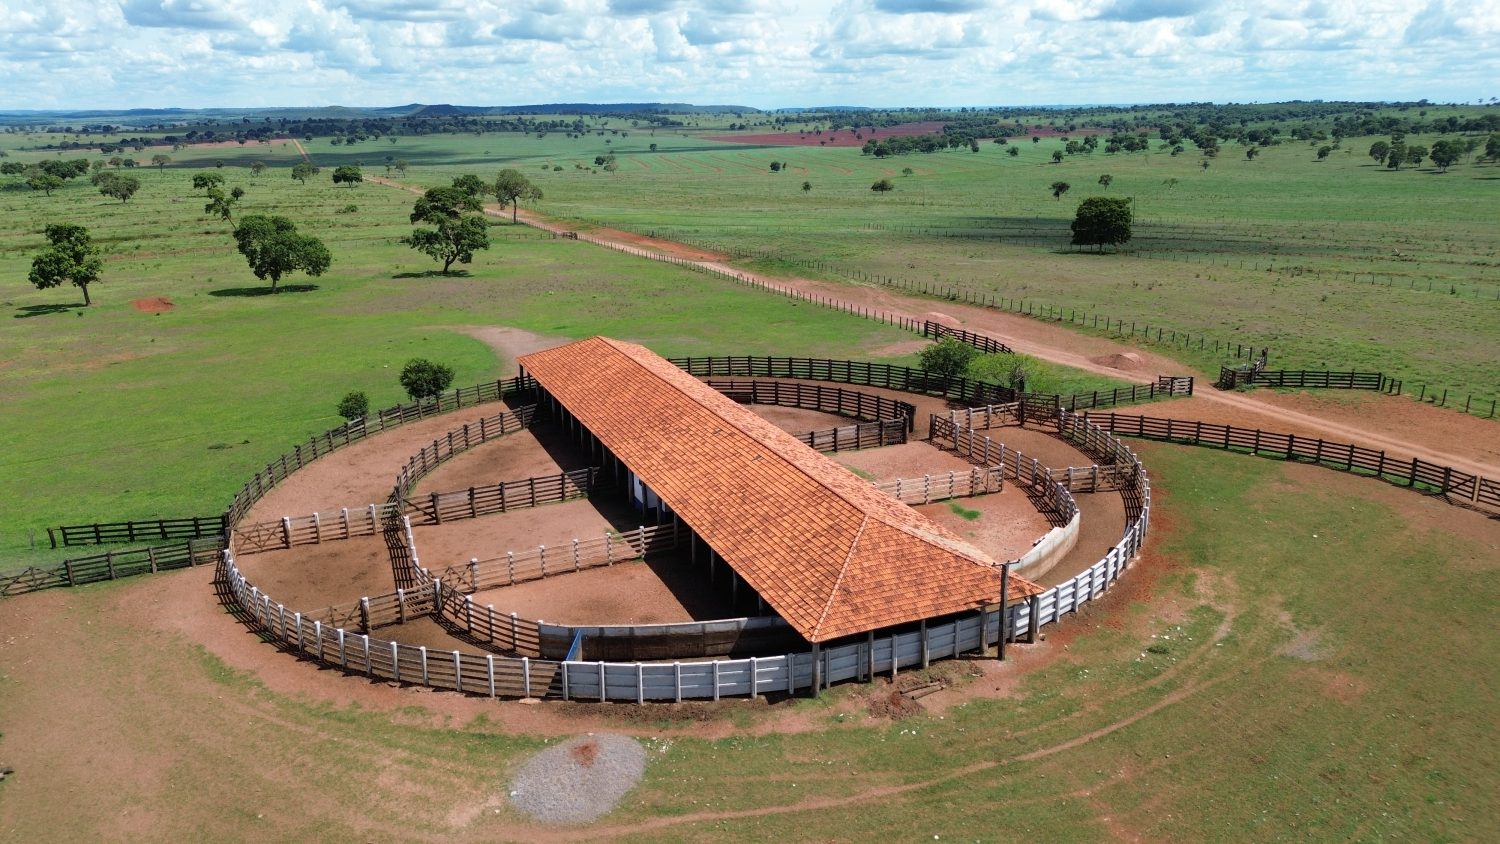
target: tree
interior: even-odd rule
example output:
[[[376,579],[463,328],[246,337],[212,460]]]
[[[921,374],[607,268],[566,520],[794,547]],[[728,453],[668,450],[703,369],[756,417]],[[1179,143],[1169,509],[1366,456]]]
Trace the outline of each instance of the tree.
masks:
[[[97,186],[100,193],[108,197],[120,199],[122,203],[128,201],[140,187],[139,179],[133,176],[122,175],[106,171],[96,175],[93,180]]]
[[[1108,174],[1104,174],[1099,177],[1098,182],[1106,191],[1112,183],[1113,179],[1112,175]]]
[[[53,190],[62,188],[64,184],[63,179],[53,174],[38,170],[31,173],[27,179],[27,186],[34,191],[39,190],[49,197]]]
[[[997,353],[976,356],[965,372],[968,377],[980,380],[1000,383],[1018,393],[1028,392],[1047,393],[1049,385],[1040,377],[1041,368],[1035,359],[1018,353]]]
[[[232,224],[232,210],[245,193],[242,188],[236,186],[226,195],[218,186],[209,188],[208,196],[210,201],[204,206],[204,213],[214,215]]]
[[[942,377],[945,383],[964,374],[978,353],[977,349],[951,337],[945,337],[926,348],[920,353],[920,365],[922,369]]]
[[[1377,162],[1382,163],[1386,160],[1390,150],[1390,144],[1386,141],[1376,141],[1369,148],[1368,155]]]
[[[1007,154],[1012,157],[1017,157],[1019,154],[1019,148],[1015,146],[1010,146],[1008,150],[1007,149]]]
[[[508,167],[498,173],[494,187],[494,192],[502,206],[511,204],[513,212],[513,223],[518,221],[518,201],[537,201],[543,198],[543,192],[517,170]]]
[[[873,191],[882,193],[894,190],[894,184],[887,178],[883,178],[872,184],[871,189]]]
[[[168,156],[164,154],[157,154],[152,156],[151,160],[151,164],[158,167],[159,173],[163,171],[164,167],[171,162],[172,159]]]
[[[1438,167],[1440,172],[1446,172],[1448,167],[1460,160],[1465,151],[1465,146],[1462,142],[1455,140],[1442,139],[1434,143],[1429,154],[1434,165]]]
[[[803,181],[801,188],[804,193],[812,191],[812,183],[809,181]]]
[[[404,159],[398,159],[393,164],[394,168],[403,176],[405,175],[409,167],[409,163]],[[396,139],[392,138],[393,142]]]
[[[360,167],[356,165],[343,165],[336,168],[332,175],[332,181],[336,184],[346,184],[352,189],[354,185],[363,181],[362,173]]]
[[[1500,161],[1500,134],[1492,134],[1487,139],[1485,145],[1485,155],[1488,160],[1493,161]]]
[[[1330,156],[1333,151],[1333,147],[1329,145],[1325,145],[1317,148],[1317,159],[1320,161],[1324,160]]]
[[[331,256],[325,245],[316,237],[298,233],[295,226],[289,219],[279,216],[249,215],[242,219],[234,232],[239,251],[247,260],[248,265],[258,279],[270,279],[273,293],[279,292],[277,285],[282,275],[302,270],[309,276],[320,276],[331,266]]]
[[[252,176],[258,176],[263,173],[266,168],[265,162],[259,161],[254,161],[250,166]]]
[[[1129,198],[1090,197],[1080,203],[1071,226],[1073,233],[1071,244],[1076,245],[1096,245],[1101,252],[1104,245],[1118,245],[1128,242],[1132,236],[1132,215]]]
[[[477,199],[489,192],[488,186],[477,175],[465,174],[452,179],[452,187],[456,188],[469,196]]]
[[[1418,145],[1412,145],[1407,148],[1405,161],[1413,166],[1419,166],[1422,161],[1428,156],[1428,148]]]
[[[337,411],[340,416],[349,422],[366,417],[369,411],[369,403],[367,395],[361,391],[354,391],[345,395],[340,401],[337,407]]]
[[[1402,141],[1398,140],[1392,142],[1389,147],[1386,159],[1386,168],[1399,170],[1401,165],[1407,161],[1408,151],[1407,145]]]
[[[316,175],[320,172],[320,168],[309,162],[304,161],[295,165],[291,171],[291,177],[305,185],[307,179]]]
[[[1245,150],[1246,160],[1253,160],[1258,154],[1261,149],[1257,146],[1250,146]]]
[[[431,229],[418,228],[401,241],[443,263],[442,272],[447,274],[455,261],[466,264],[471,263],[474,251],[489,248],[488,226],[482,217],[467,213],[482,210],[478,199],[455,187],[431,188],[415,204],[409,220],[413,223],[427,223],[435,227]]]
[[[657,144],[653,142],[649,146],[649,150],[652,152],[656,152],[658,148]]]
[[[1054,150],[1051,157],[1053,164],[1060,164],[1064,158],[1064,154],[1062,150]]]
[[[196,173],[192,179],[192,187],[196,190],[207,190],[214,187],[221,186],[224,182],[224,178],[220,173]]]
[[[1054,181],[1049,187],[1055,199],[1060,200],[1061,196],[1070,190],[1071,186],[1069,183],[1062,181]]]
[[[74,224],[55,224],[46,226],[44,233],[51,246],[34,258],[28,279],[39,289],[47,289],[69,283],[80,288],[84,294],[85,306],[92,305],[87,286],[99,280],[103,265],[99,249],[94,245],[86,227]]]
[[[772,161],[770,164],[770,172],[780,172],[782,168],[781,162],[777,161]]]
[[[454,370],[450,367],[421,358],[416,358],[408,361],[401,372],[399,380],[411,399],[418,401],[437,398],[453,382]]]

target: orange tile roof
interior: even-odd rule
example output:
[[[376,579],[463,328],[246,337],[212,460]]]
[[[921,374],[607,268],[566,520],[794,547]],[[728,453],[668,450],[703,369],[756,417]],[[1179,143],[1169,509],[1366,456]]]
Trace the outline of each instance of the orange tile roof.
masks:
[[[521,357],[518,362],[674,511],[775,610],[811,643],[993,604],[1000,590],[1000,570],[986,554],[640,345],[597,337]],[[1013,574],[1007,598],[1014,601],[1042,590]]]

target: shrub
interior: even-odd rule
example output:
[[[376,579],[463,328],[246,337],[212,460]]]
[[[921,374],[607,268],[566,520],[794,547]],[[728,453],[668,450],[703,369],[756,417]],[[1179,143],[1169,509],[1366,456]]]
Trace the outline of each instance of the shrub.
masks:
[[[877,192],[888,192],[894,190],[894,184],[887,178],[883,178],[873,183],[870,190]]]
[[[450,367],[419,358],[407,362],[402,371],[399,380],[411,399],[418,401],[437,397],[451,384],[454,377],[454,370]]]
[[[354,391],[347,394],[340,400],[337,410],[338,414],[347,421],[352,421],[366,417],[369,411],[369,403],[367,395],[361,391]]]

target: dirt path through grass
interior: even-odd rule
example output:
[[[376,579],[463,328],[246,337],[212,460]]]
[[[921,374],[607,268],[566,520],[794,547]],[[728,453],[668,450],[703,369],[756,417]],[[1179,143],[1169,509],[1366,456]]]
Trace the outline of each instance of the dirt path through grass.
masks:
[[[876,287],[844,284],[796,277],[773,277],[744,270],[728,263],[726,256],[668,240],[603,228],[576,233],[577,239],[616,250],[641,251],[659,260],[685,261],[707,270],[730,274],[772,291],[790,295],[812,295],[849,306],[882,310],[905,317],[964,327],[997,338],[1021,353],[1081,370],[1140,383],[1149,383],[1158,374],[1193,374],[1201,387],[1196,398],[1223,407],[1236,425],[1274,431],[1298,430],[1336,442],[1351,442],[1449,466],[1463,472],[1500,478],[1500,460],[1483,444],[1495,441],[1496,429],[1493,422],[1434,408],[1421,407],[1435,417],[1432,424],[1413,424],[1408,407],[1389,414],[1377,406],[1356,420],[1337,420],[1316,413],[1279,406],[1247,394],[1208,389],[1211,378],[1175,360],[1138,347],[1072,331],[1067,328],[1004,312],[953,302],[942,303],[942,312],[931,309],[935,302]],[[516,218],[523,223],[555,234],[574,230],[532,211],[520,210]],[[422,190],[372,175],[369,181],[418,193]],[[484,213],[501,216],[510,210],[489,204]]]

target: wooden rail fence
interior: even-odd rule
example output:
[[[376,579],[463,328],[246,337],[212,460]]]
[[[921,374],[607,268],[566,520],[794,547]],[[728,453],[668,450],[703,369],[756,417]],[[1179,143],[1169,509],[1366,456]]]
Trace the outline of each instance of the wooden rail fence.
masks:
[[[1245,369],[1222,367],[1216,386],[1221,389],[1234,389],[1241,386],[1259,386],[1301,388],[1320,388],[1382,391],[1386,388],[1387,380],[1383,373],[1374,372],[1318,370],[1285,370]]]
[[[44,567],[29,567],[20,571],[0,575],[0,597],[19,595],[51,588],[79,586],[143,574],[215,563],[223,543],[220,536],[191,539],[181,543],[115,551],[67,560],[60,564]]]
[[[1461,502],[1500,512],[1500,479],[1490,479],[1412,457],[1408,458],[1353,444],[1331,442],[1318,438],[1188,420],[1179,420],[1112,413],[1089,413],[1088,421],[1113,434],[1169,442],[1206,446],[1286,460],[1294,460],[1373,476],[1392,483],[1444,495],[1450,502]]]
[[[423,448],[406,463],[398,473],[391,501],[397,504],[404,504],[411,490],[420,479],[445,461],[471,448],[502,436],[530,427],[535,417],[535,405],[530,405],[515,410],[500,413],[450,431]]]
[[[940,340],[946,338],[951,338],[975,348],[986,354],[1009,353],[1013,351],[1010,347],[992,338],[964,330],[952,328],[929,320],[923,323],[922,335]]]
[[[536,382],[529,378],[510,378],[455,390],[431,401],[396,406],[379,411],[370,417],[350,422],[310,438],[306,444],[300,444],[267,465],[250,479],[233,498],[224,516],[225,525],[236,526],[253,504],[276,484],[307,463],[375,434],[414,421],[465,407],[501,400],[509,396],[534,391]]]
[[[1099,596],[1124,572],[1144,540],[1150,512],[1149,483],[1143,470],[1137,475],[1142,505],[1119,542],[1099,562],[1077,576],[1025,602],[1006,607],[996,606],[900,634],[843,642],[801,653],[743,659],[661,663],[565,661],[436,650],[349,632],[348,625],[362,614],[366,631],[385,616],[401,620],[424,613],[440,612],[449,623],[460,617],[465,625],[504,640],[509,616],[490,617],[488,607],[469,623],[477,608],[460,587],[450,590],[447,572],[413,589],[312,615],[290,610],[252,586],[235,565],[232,548],[223,552],[224,575],[230,591],[264,636],[287,649],[349,673],[492,697],[544,697],[607,701],[710,699],[826,687],[841,680],[868,679],[887,670],[893,675],[902,667],[925,667],[931,659],[984,649],[989,643],[1036,639],[1040,625],[1053,622]],[[1061,436],[1082,441],[1109,437],[1083,418],[1060,410],[1056,418]],[[498,575],[479,574],[476,560],[451,572],[461,584],[464,570],[474,571],[470,586]],[[522,644],[526,637],[519,632],[509,641]]]
[[[813,410],[869,421],[878,421],[902,418],[908,420],[907,430],[911,432],[916,410],[914,405],[878,395],[818,384],[804,384],[759,380],[741,381],[708,378],[706,384],[740,404],[767,404]]]
[[[143,541],[157,539],[190,539],[223,535],[226,531],[224,516],[196,517],[142,520],[49,527],[47,531],[52,548]]]
[[[908,417],[899,418],[819,430],[793,435],[799,441],[819,452],[832,453],[903,444],[907,441]]]
[[[446,492],[434,492],[424,496],[406,499],[413,524],[430,525],[504,512],[585,497],[596,482],[601,468],[593,467],[568,471],[556,475],[540,476]]]
[[[236,547],[240,554],[255,553],[380,534],[387,520],[399,511],[390,502],[353,508],[345,508],[326,514],[318,512],[305,516],[285,516],[278,520],[241,525],[235,529]]]

